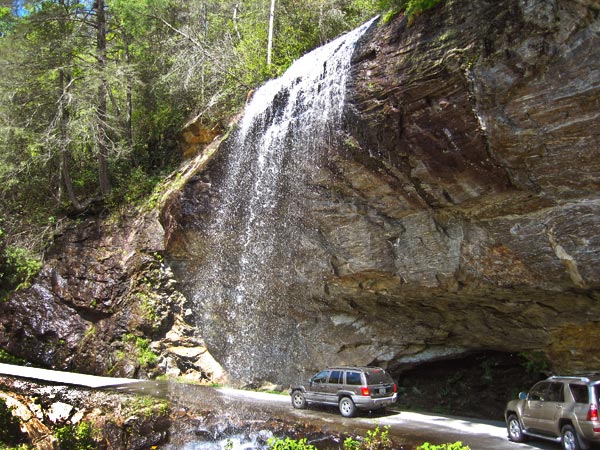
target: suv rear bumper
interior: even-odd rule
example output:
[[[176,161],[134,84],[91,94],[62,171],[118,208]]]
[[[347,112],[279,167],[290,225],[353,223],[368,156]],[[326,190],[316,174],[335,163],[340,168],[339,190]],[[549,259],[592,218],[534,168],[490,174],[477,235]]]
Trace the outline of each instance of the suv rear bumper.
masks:
[[[373,409],[380,409],[395,403],[397,399],[397,394],[392,395],[394,396],[388,397],[377,398],[373,398],[366,396],[356,396],[352,398],[356,407],[360,409],[364,409],[368,410]]]
[[[581,421],[578,423],[579,427],[579,431],[583,438],[592,442],[596,443],[600,442],[600,431],[594,431],[596,430],[600,430],[600,424],[597,422],[585,421]]]

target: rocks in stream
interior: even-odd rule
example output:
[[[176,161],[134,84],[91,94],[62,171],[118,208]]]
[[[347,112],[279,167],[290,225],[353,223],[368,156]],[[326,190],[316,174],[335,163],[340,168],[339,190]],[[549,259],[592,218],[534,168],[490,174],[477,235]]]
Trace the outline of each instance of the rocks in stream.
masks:
[[[121,393],[96,391],[53,385],[46,385],[0,377],[0,400],[4,401],[19,420],[26,442],[41,450],[55,450],[59,448],[87,448],[123,450],[140,450],[167,443],[172,422],[169,413],[168,403],[164,400]]]

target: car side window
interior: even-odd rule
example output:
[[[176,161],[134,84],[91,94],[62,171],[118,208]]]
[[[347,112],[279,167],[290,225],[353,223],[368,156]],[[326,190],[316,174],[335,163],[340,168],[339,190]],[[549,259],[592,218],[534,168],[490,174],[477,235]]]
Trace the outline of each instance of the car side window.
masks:
[[[546,398],[546,393],[549,383],[547,382],[543,382],[535,385],[529,392],[527,399],[534,401],[544,401]]]
[[[587,385],[571,384],[570,383],[569,388],[576,403],[585,403],[585,404],[589,403],[589,397]]]
[[[329,376],[330,371],[324,371],[320,372],[312,378],[313,383],[321,384],[326,383]]]
[[[351,385],[360,385],[362,384],[361,379],[360,372],[346,372],[346,384]]]
[[[547,394],[546,401],[557,402],[564,402],[564,392],[563,383],[551,383],[548,390]]]
[[[343,373],[344,372],[335,370],[331,372],[331,375],[329,379],[329,383],[335,384],[339,384],[343,382]]]

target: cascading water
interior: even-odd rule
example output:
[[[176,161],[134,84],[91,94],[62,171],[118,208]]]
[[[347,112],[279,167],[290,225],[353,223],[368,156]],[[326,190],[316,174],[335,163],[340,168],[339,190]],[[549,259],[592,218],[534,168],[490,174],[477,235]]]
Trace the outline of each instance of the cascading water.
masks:
[[[300,323],[307,320],[300,311],[283,305],[294,305],[296,289],[306,290],[311,284],[309,275],[298,272],[293,260],[299,253],[311,251],[311,245],[306,240],[307,230],[312,226],[305,214],[306,200],[311,195],[309,185],[314,185],[327,161],[327,154],[338,145],[351,57],[356,43],[374,20],[306,55],[294,63],[283,76],[267,83],[254,94],[235,133],[219,157],[219,175],[212,178],[211,217],[206,232],[209,236],[202,251],[205,260],[201,262],[193,299],[199,330],[211,351],[236,381],[248,382],[264,379],[281,379],[282,370],[298,370],[284,366],[292,353],[300,360],[310,345],[299,330]]]

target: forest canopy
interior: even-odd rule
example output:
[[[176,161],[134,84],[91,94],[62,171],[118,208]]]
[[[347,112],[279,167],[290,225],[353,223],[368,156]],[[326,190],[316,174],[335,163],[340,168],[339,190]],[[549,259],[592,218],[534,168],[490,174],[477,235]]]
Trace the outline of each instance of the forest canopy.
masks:
[[[179,165],[180,156],[176,140],[177,133],[192,117],[209,126],[225,121],[242,108],[248,92],[268,79],[279,75],[298,57],[382,12],[414,9],[415,4],[436,3],[440,0],[145,0],[0,0],[0,226],[7,246],[26,241],[29,249],[38,250],[43,246],[45,233],[66,217],[76,217],[83,213],[107,211],[140,200],[149,194],[158,181]]]

